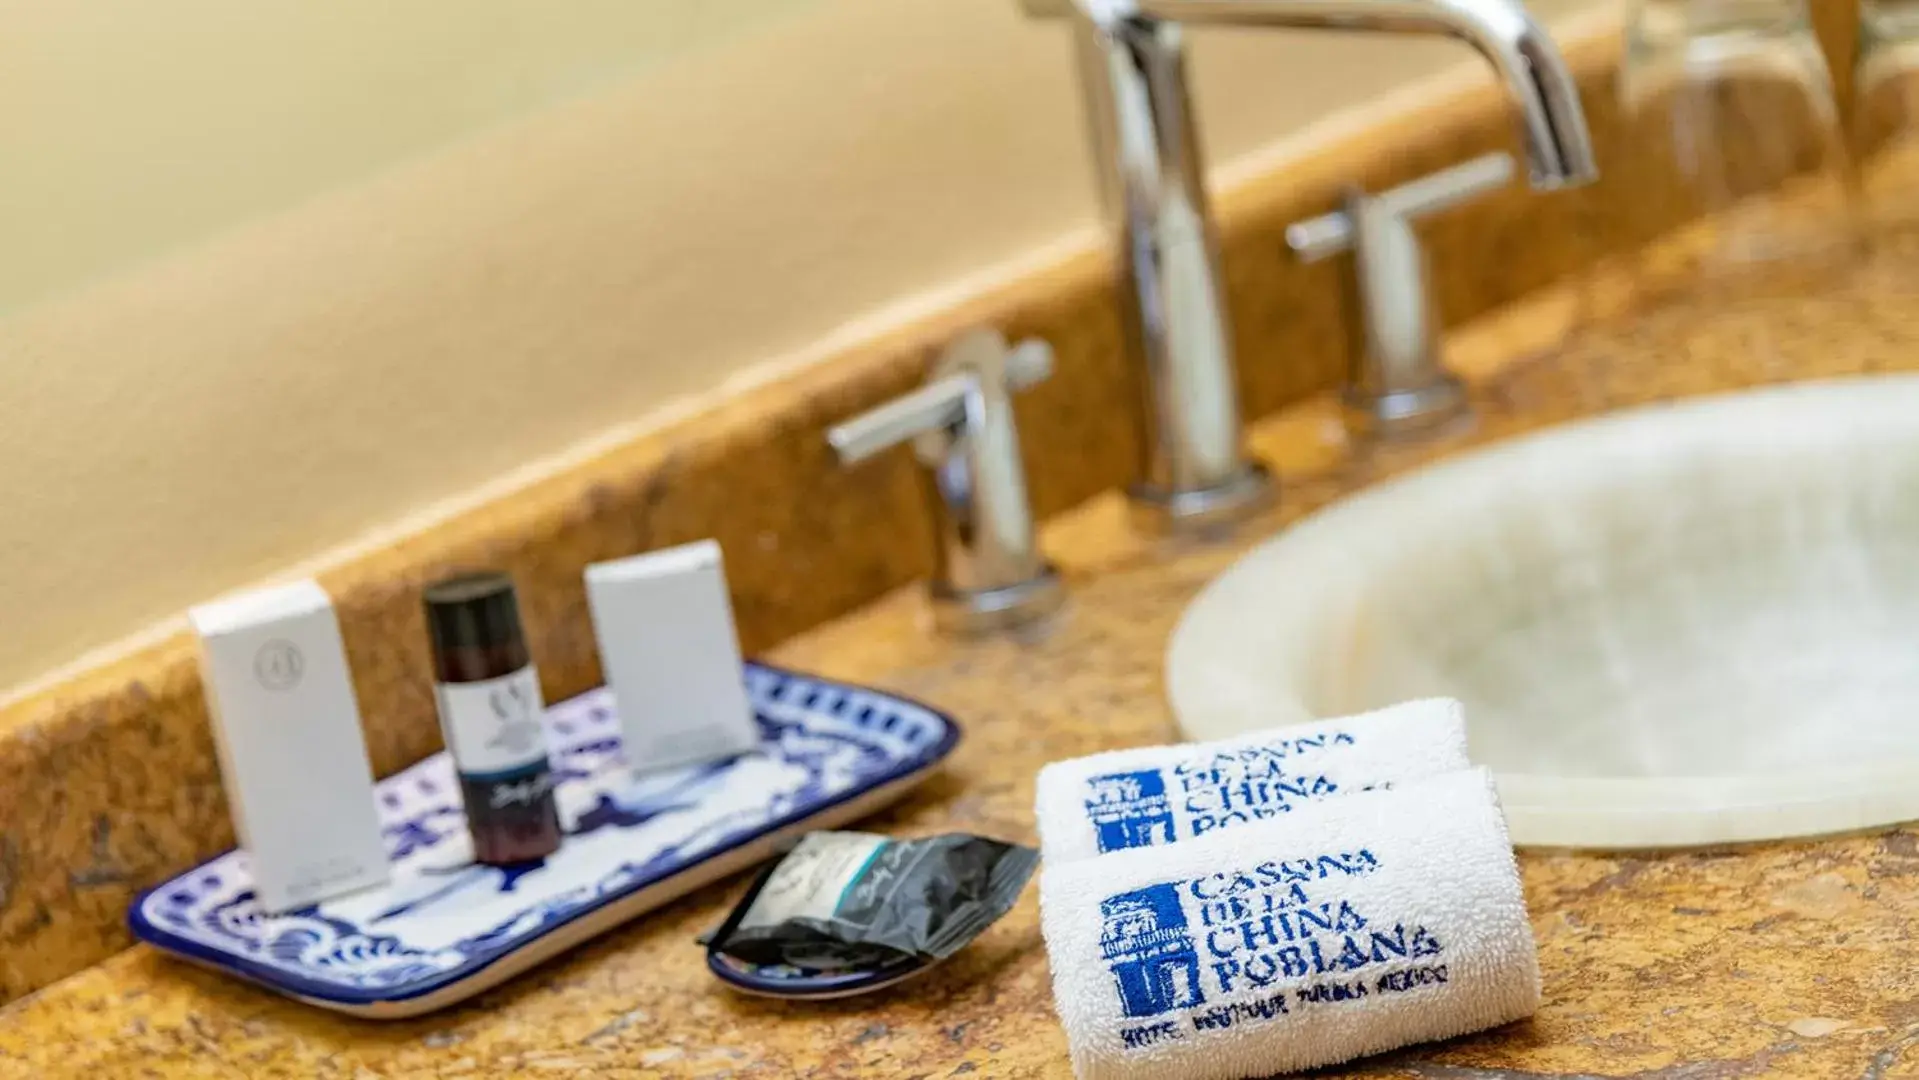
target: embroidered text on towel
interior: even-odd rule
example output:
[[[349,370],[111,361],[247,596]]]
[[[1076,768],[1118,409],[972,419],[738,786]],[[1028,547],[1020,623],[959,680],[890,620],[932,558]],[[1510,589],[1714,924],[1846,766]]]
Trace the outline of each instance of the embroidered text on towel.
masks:
[[[1445,983],[1449,977],[1440,940],[1424,926],[1389,920],[1387,913],[1363,911],[1339,895],[1339,881],[1376,873],[1382,863],[1371,850],[1361,849],[1297,859],[1271,860],[1237,870],[1151,884],[1107,897],[1101,902],[1101,950],[1124,1016],[1144,1022],[1120,1030],[1123,1046],[1132,1049],[1246,1023],[1260,1023],[1298,1010]]]
[[[1308,753],[1357,744],[1355,736],[1346,731],[1284,739],[1223,751],[1208,758],[1163,769],[1136,770],[1090,777],[1085,808],[1095,830],[1100,853],[1177,841],[1176,811],[1187,819],[1193,837],[1222,826],[1272,818],[1291,810],[1295,802],[1332,795],[1340,789],[1328,776],[1294,773],[1290,759]],[[1173,793],[1168,792],[1169,771]]]

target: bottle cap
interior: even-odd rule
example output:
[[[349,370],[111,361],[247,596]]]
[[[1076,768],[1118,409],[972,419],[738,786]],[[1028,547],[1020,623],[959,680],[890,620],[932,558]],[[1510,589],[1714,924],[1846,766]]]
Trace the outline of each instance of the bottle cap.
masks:
[[[436,651],[467,649],[524,648],[524,636],[514,585],[509,575],[497,572],[462,574],[428,586],[424,593],[427,623]]]

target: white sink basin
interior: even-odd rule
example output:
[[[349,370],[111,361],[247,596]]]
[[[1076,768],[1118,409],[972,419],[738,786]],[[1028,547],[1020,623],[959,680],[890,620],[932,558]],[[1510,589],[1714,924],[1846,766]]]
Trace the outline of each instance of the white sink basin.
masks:
[[[1495,769],[1516,843],[1551,846],[1654,847],[1766,839],[1852,829],[1919,818],[1919,377],[1882,377],[1795,385],[1653,407],[1554,429],[1451,459],[1335,503],[1254,550],[1198,596],[1175,631],[1168,653],[1169,696],[1186,733],[1203,739],[1440,694],[1464,700],[1475,760]]]

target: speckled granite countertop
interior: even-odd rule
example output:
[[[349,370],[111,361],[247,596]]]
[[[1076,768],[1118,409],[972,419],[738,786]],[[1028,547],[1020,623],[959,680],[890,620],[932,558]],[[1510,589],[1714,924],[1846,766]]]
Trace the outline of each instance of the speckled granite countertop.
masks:
[[[1566,333],[1563,298],[1545,296],[1478,324],[1455,342],[1484,412],[1478,432],[1446,446],[1353,457],[1324,403],[1297,409],[1257,428],[1255,444],[1286,473],[1283,508],[1237,543],[1212,549],[1153,550],[1125,533],[1116,501],[1102,498],[1054,523],[1047,538],[1076,589],[1068,614],[1043,639],[954,644],[924,634],[918,595],[906,591],[774,651],[776,661],[902,691],[954,712],[968,732],[948,771],[869,827],[904,834],[959,828],[1030,840],[1032,775],[1049,759],[1176,737],[1161,688],[1163,643],[1189,597],[1263,535],[1343,493],[1430,456],[1597,409],[1766,381],[1919,367],[1919,333],[1908,270],[1882,264],[1834,281],[1817,297],[1637,320],[1605,332]],[[921,980],[864,1000],[796,1006],[737,997],[712,982],[692,941],[738,893],[738,881],[704,891],[462,1007],[412,1022],[376,1023],[341,1019],[136,948],[0,1011],[0,1075],[327,1077],[407,1076],[1064,1077],[1070,1070],[1054,1016],[1033,891],[976,945]],[[1532,1022],[1366,1062],[1360,1075],[1442,1078],[1836,1076],[1919,1076],[1919,831],[1650,857],[1526,853],[1521,862],[1544,967],[1546,1003]]]

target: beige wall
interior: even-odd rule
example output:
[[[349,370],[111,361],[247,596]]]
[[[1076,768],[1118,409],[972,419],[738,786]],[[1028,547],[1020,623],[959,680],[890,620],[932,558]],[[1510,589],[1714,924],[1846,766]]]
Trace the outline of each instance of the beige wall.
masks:
[[[366,114],[335,110],[327,153],[264,128],[235,129],[232,140],[285,140],[285,168],[168,221],[95,191],[68,225],[0,218],[34,239],[1,245],[6,261],[45,257],[56,272],[0,274],[0,297],[45,294],[0,318],[0,490],[8,504],[0,535],[0,687],[21,684],[206,598],[396,527],[637,424],[756,365],[802,362],[848,336],[1015,265],[1098,240],[1064,29],[1023,23],[1012,0],[787,0],[775,14],[608,77],[603,66],[569,82],[567,59],[528,92],[403,120],[404,134],[350,131]],[[1270,33],[1200,34],[1195,55],[1201,109],[1215,160],[1242,158],[1325,116],[1452,65],[1476,66],[1460,45]],[[115,146],[79,93],[62,100],[76,134],[71,169],[148,167],[169,185],[185,183],[153,145]],[[56,14],[86,7],[15,2],[7,49],[35,56],[34,34],[65,41]],[[122,58],[166,47],[174,25],[157,18]],[[86,251],[61,264],[61,236],[70,228]],[[0,125],[0,160],[17,161],[8,141],[22,128]],[[459,137],[428,154],[401,150],[441,136]],[[302,55],[296,44],[261,72]],[[549,42],[541,56],[578,57]]]
[[[429,148],[556,102],[627,81],[672,58],[810,7],[818,0],[438,0],[326,0],[322,4],[249,0],[87,0],[72,4],[0,0],[0,142],[8,165],[0,181],[0,312],[67,289],[358,179]]]

